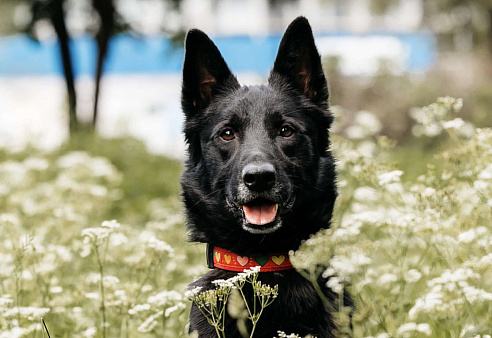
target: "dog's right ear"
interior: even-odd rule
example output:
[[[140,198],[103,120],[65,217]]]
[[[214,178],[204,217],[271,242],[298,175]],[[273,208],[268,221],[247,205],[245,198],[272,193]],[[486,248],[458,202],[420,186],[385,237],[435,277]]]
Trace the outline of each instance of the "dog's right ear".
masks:
[[[316,47],[311,27],[308,21],[305,17],[298,17],[288,27],[281,41],[272,72],[271,71],[269,82],[272,82],[276,75],[282,77],[293,88],[299,93],[302,94],[314,103],[325,109],[327,108],[329,94],[326,79],[323,70],[320,56]]]
[[[229,88],[233,89],[239,87],[239,83],[231,72],[215,44],[211,40],[205,33],[196,29],[188,31],[185,42],[185,58],[183,68],[182,101],[182,107],[187,117],[194,113],[204,109],[210,104],[216,94],[222,90]]]

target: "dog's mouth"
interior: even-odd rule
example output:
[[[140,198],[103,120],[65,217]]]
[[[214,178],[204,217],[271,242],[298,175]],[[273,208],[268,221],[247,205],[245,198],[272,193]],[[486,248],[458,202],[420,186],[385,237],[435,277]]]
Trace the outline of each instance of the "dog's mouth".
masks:
[[[262,198],[258,198],[242,206],[243,216],[246,221],[251,225],[264,226],[274,221],[276,217],[279,206],[278,204],[268,200]]]
[[[272,233],[282,227],[282,215],[286,214],[293,206],[295,199],[294,197],[289,198],[285,203],[281,203],[262,197],[258,197],[244,203],[239,204],[233,203],[227,198],[226,199],[227,203],[231,208],[235,214],[242,218],[242,226],[245,231],[255,234],[267,234]]]

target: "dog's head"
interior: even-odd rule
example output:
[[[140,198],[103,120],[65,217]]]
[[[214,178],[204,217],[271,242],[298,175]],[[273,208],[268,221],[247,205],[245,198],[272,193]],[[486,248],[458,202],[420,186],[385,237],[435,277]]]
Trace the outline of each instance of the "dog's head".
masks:
[[[301,240],[323,227],[328,227],[336,195],[334,163],[328,148],[328,131],[332,118],[328,111],[328,89],[321,62],[308,21],[300,16],[289,26],[282,39],[267,85],[247,87],[241,86],[228,67],[214,43],[200,30],[191,30],[186,37],[186,51],[183,72],[182,106],[186,119],[184,130],[189,152],[187,166],[182,178],[183,195],[187,210],[188,224],[192,240],[206,242],[240,252],[258,252],[263,249],[278,250],[296,249]]]

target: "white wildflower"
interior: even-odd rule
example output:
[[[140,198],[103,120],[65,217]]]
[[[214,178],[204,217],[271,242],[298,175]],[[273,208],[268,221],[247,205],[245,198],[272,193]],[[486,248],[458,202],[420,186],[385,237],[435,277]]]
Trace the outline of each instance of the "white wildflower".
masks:
[[[201,291],[202,289],[203,288],[198,286],[190,290],[185,291],[184,295],[186,298],[191,300],[192,299],[198,295]]]
[[[391,338],[392,336],[388,333],[381,333],[377,335],[376,338]]]
[[[31,333],[31,331],[25,328],[19,327],[13,327],[13,328],[0,332],[0,338],[17,338],[24,337],[30,333]]]
[[[412,322],[401,325],[398,329],[397,332],[399,335],[403,335],[405,337],[409,337],[415,334],[415,332],[422,333],[428,336],[432,335],[432,331],[429,325],[425,323],[419,324]]]
[[[299,335],[294,333],[288,334],[283,331],[277,331],[278,337],[273,337],[276,338],[300,338],[300,336]]]
[[[370,158],[374,157],[377,151],[377,145],[373,142],[369,140],[365,140],[360,143],[357,147],[357,151],[361,157],[366,157]]]
[[[104,286],[111,288],[113,288],[119,284],[120,282],[119,278],[115,277],[117,276],[108,275],[103,277],[103,282]]]
[[[54,286],[50,288],[50,293],[54,294],[58,294],[63,292],[63,287],[59,286]]]
[[[1,214],[0,215],[0,225],[3,224],[7,225],[8,226],[19,227],[21,223],[19,218],[16,214],[10,213],[3,213]]]
[[[186,306],[184,303],[180,302],[175,305],[170,307],[165,310],[164,315],[166,317],[168,317],[173,313],[182,309],[186,308]]]
[[[455,283],[466,280],[470,278],[478,278],[481,276],[471,269],[465,268],[460,268],[456,270],[447,270],[443,272],[440,276],[427,282],[428,287],[432,287],[440,284],[443,285],[450,283]]]
[[[340,294],[342,293],[344,288],[342,283],[341,282],[340,278],[336,277],[330,277],[328,281],[326,282],[326,286],[328,287],[334,292],[338,294]]]
[[[381,275],[378,281],[380,285],[381,283],[382,285],[392,283],[397,281],[398,279],[398,277],[394,274],[390,273],[386,273],[382,275]]]
[[[23,270],[21,274],[21,278],[25,280],[33,280],[33,276],[31,271],[27,270]],[[49,266],[47,270],[49,272],[54,270],[56,268],[53,266]]]
[[[85,297],[89,299],[99,299],[99,294],[95,292],[87,292],[89,293],[85,293]]]
[[[256,266],[248,269],[244,269],[243,272],[245,275],[246,276],[250,276],[250,275],[259,273],[261,269],[261,266]]]
[[[140,332],[146,333],[147,332],[151,332],[155,327],[158,323],[157,318],[163,315],[163,311],[158,311],[158,312],[148,317],[137,329]]]
[[[227,279],[229,280],[220,279],[216,279],[218,280],[213,280],[212,283],[213,284],[221,288],[231,288],[235,287],[233,280]]]
[[[101,240],[107,238],[111,233],[111,229],[107,228],[97,227],[93,227],[95,228],[87,228],[82,231],[82,236],[95,240]]]
[[[108,190],[105,186],[99,185],[92,185],[89,190],[89,193],[95,196],[99,197],[103,197],[107,195],[108,194]]]
[[[164,252],[169,254],[173,254],[174,250],[170,245],[163,241],[156,239],[158,238],[153,237],[149,239],[148,239],[146,243],[146,244],[149,248],[153,248],[155,250],[159,252]]]
[[[349,127],[346,130],[347,137],[350,139],[356,140],[365,138],[367,135],[362,127],[357,125],[353,125]]]
[[[97,332],[97,331],[96,327],[88,327],[83,333],[82,331],[82,336],[84,337],[91,338],[95,336]]]
[[[458,241],[461,243],[470,243],[476,239],[478,237],[480,237],[484,235],[488,232],[487,228],[483,226],[479,226],[479,227],[471,229],[458,235]]]
[[[146,304],[148,303],[144,304],[138,304],[133,307],[132,308],[128,310],[128,314],[133,315],[137,314],[137,313],[150,310],[151,308],[150,304]]]
[[[481,171],[478,176],[478,179],[483,180],[492,180],[492,164],[489,164],[486,168]]]
[[[434,196],[436,194],[436,190],[434,188],[430,187],[426,187],[422,193],[422,196],[428,198]]]
[[[443,300],[444,296],[439,287],[437,287],[432,289],[429,293],[417,299],[414,306],[410,309],[409,314],[410,319],[416,319],[421,312],[425,313],[429,313],[433,312],[437,309],[440,309],[443,304]]]
[[[111,178],[115,175],[117,179],[118,177],[118,173],[116,169],[113,165],[107,158],[103,157],[94,157],[87,163],[91,170],[92,175],[96,177],[102,177]]]
[[[100,279],[100,275],[99,273],[91,272],[86,277],[86,283],[91,284],[95,284],[99,283]]]
[[[326,268],[322,275],[323,278],[326,278],[336,275],[336,273],[335,269],[331,268],[327,268],[327,270]]]
[[[373,202],[378,200],[379,199],[379,195],[375,189],[368,187],[358,187],[354,192],[354,198],[360,201],[368,201]]]
[[[90,255],[90,254],[92,250],[91,245],[90,247],[89,243],[83,243],[81,249],[79,253],[80,257],[84,258]],[[86,237],[84,238],[84,242],[85,240],[89,241],[89,239],[90,238]]]
[[[330,267],[336,271],[336,275],[344,281],[349,280],[351,275],[358,271],[361,267],[370,263],[371,259],[359,252],[353,252],[350,257],[337,255],[333,257],[330,261]]]
[[[25,160],[24,160],[23,164],[30,170],[38,171],[42,171],[46,170],[49,166],[49,163],[46,159],[38,157],[30,157]]]
[[[50,312],[50,308],[26,307],[15,307],[7,310],[3,313],[3,317],[8,318],[13,318],[19,316],[22,318],[25,318],[32,321],[39,320],[43,317],[48,313]]]
[[[453,129],[460,130],[465,124],[465,122],[460,118],[455,118],[454,120],[448,121],[443,122],[443,125],[444,129]]]
[[[124,290],[115,290],[114,293],[114,295],[120,298],[122,298],[126,297],[126,291]]]
[[[467,301],[472,303],[478,301],[492,301],[492,293],[490,293],[484,290],[480,289],[474,287],[469,285],[465,285],[462,289],[463,292],[465,297],[466,297]]]
[[[403,171],[399,170],[393,170],[393,171],[381,174],[378,175],[379,184],[381,185],[385,185],[389,183],[397,182],[401,181],[400,180],[401,175],[402,177]]]
[[[109,241],[111,246],[119,246],[124,244],[128,242],[128,238],[122,233],[118,233],[120,232],[116,233],[115,233],[111,236]]]
[[[91,160],[91,156],[86,152],[82,151],[73,151],[63,156],[58,159],[57,164],[60,168],[69,168],[77,166],[82,165],[89,162]]]
[[[164,305],[182,300],[182,295],[176,291],[172,290],[170,291],[165,291],[161,292],[158,294],[151,296],[148,297],[147,302],[150,304],[156,305],[157,307],[161,307]]]
[[[482,180],[477,180],[473,182],[473,186],[475,190],[479,191],[483,191],[486,190],[489,186],[489,182]]]
[[[9,294],[5,294],[0,297],[0,307],[4,307],[8,305],[13,303],[15,301],[11,298],[13,297]]]
[[[406,271],[404,274],[404,278],[407,283],[414,283],[420,280],[422,276],[422,275],[419,271],[415,269],[413,269]]]
[[[144,292],[148,292],[153,290],[153,286],[148,284],[144,285],[143,284],[141,291]]]
[[[57,258],[59,258],[64,262],[70,262],[72,259],[72,252],[66,247],[62,245],[57,245],[49,244],[47,248],[48,251],[55,252],[57,256]]]
[[[117,229],[121,227],[120,222],[119,224],[116,220],[106,221],[108,220],[104,221],[103,221],[101,225],[102,228],[107,228],[112,230]]]
[[[462,111],[461,110],[463,106],[463,99],[461,98],[453,98],[449,96],[446,97],[446,98],[452,105],[452,109],[456,112]]]
[[[354,121],[356,124],[362,127],[367,135],[374,135],[380,132],[382,127],[382,125],[380,121],[374,114],[367,111],[361,111],[357,113],[357,114]]]

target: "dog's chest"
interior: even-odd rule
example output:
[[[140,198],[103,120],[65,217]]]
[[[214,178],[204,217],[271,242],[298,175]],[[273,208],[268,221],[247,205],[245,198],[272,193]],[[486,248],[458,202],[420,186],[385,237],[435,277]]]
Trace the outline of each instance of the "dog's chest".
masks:
[[[278,295],[271,305],[267,306],[263,311],[256,330],[255,337],[271,337],[276,336],[278,329],[287,333],[296,333],[303,337],[310,334],[319,338],[324,337],[330,337],[333,327],[333,323],[331,315],[327,308],[316,292],[312,284],[301,276],[294,270],[284,272],[260,273],[258,279],[264,285],[274,286],[278,284]],[[215,269],[195,282],[193,286],[201,286],[205,289],[213,288],[211,281],[218,279],[227,279],[232,277],[234,273]],[[236,320],[227,315],[226,320],[226,330],[231,338],[238,336]],[[250,285],[245,285],[243,291],[251,309],[253,308],[253,293]],[[206,333],[203,337],[207,337]]]

